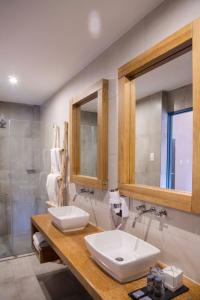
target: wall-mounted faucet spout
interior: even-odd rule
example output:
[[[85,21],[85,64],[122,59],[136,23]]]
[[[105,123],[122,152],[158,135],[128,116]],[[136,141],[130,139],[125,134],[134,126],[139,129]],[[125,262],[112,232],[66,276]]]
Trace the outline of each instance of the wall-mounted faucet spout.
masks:
[[[136,208],[136,209],[138,212],[134,219],[133,224],[132,222],[132,227],[135,227],[136,222],[143,214],[152,213],[156,213],[156,211],[155,207],[151,207],[150,209],[146,209],[146,205],[141,205],[137,207]]]

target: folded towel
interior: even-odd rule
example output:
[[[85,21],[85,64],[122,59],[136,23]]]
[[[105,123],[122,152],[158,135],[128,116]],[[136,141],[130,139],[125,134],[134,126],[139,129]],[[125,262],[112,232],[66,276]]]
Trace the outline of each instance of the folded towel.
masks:
[[[36,250],[39,252],[41,249],[37,243],[33,240],[33,244]]]
[[[39,244],[34,240],[33,239],[33,244],[37,251],[39,251],[43,248],[49,246],[49,245],[47,241],[43,241],[43,242]]]
[[[55,203],[53,204],[58,204],[58,185],[57,178],[61,175],[57,174],[50,173],[47,177],[47,181],[46,185],[48,197],[49,197],[49,201]]]
[[[60,154],[62,149],[60,148],[55,148],[51,149],[51,172],[53,173],[60,174],[61,170],[61,154]]]
[[[34,232],[33,239],[33,243],[35,247],[38,251],[41,250],[42,247],[44,247],[48,246],[48,242],[46,241],[44,237],[40,232],[36,232],[35,234]]]
[[[45,241],[45,239],[43,235],[39,232],[35,232],[33,235],[33,240],[37,242],[39,244],[44,241]]]

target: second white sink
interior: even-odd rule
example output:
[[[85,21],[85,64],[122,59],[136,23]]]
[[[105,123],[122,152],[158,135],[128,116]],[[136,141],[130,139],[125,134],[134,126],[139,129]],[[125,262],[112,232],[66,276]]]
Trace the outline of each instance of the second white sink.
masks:
[[[134,280],[139,278],[145,275],[148,271],[150,267],[154,265],[158,257],[160,250],[148,243],[130,234],[120,230],[112,230],[86,236],[85,239],[87,247],[91,254],[93,259],[108,273],[113,277],[120,282],[126,282]]]
[[[61,231],[66,232],[80,230],[82,229],[88,224],[89,220],[89,214],[83,210],[75,206],[64,206],[62,207],[54,207],[48,208],[48,211],[51,216],[53,222]]]

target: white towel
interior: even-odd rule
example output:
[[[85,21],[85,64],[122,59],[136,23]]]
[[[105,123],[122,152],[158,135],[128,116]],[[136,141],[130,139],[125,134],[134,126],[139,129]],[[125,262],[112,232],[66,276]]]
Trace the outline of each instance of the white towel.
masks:
[[[33,240],[39,244],[44,241],[45,241],[45,239],[43,235],[39,232],[35,232],[33,235]]]
[[[61,170],[61,157],[60,153],[62,149],[60,148],[55,148],[51,149],[51,172],[53,173],[60,174]]]
[[[48,242],[46,241],[44,237],[40,232],[36,232],[35,234],[34,232],[33,239],[33,243],[36,249],[36,250],[40,251],[42,247],[44,247],[48,246]]]
[[[33,239],[33,244],[35,248],[38,252],[42,249],[40,247]]]
[[[58,185],[57,178],[61,175],[57,174],[50,173],[47,177],[47,181],[46,185],[48,197],[49,197],[49,201],[54,203],[57,204],[58,204]]]
[[[37,251],[39,251],[43,248],[49,246],[49,243],[46,241],[44,241],[40,244],[36,243],[33,239],[33,243]]]

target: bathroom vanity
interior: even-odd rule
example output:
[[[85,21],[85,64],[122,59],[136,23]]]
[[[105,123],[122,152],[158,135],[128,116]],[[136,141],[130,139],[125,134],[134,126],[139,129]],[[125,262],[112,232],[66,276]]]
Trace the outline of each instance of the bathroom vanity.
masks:
[[[90,224],[88,224],[86,228],[82,230],[68,233],[63,233],[52,224],[50,216],[47,213],[42,215],[37,215],[32,217],[32,232],[40,231],[43,234],[51,247],[51,254],[46,257],[44,252],[42,255],[42,262],[52,261],[59,257],[69,268],[71,271],[94,299],[114,300],[130,300],[128,293],[132,291],[143,287],[146,283],[146,278],[141,279],[124,284],[120,284],[104,272],[91,258],[86,246],[84,238],[87,235],[94,233],[101,232],[101,229]],[[187,300],[189,299],[196,300],[200,300],[200,286],[194,283],[188,279],[184,277],[184,283],[190,290],[188,292],[173,299]],[[41,255],[37,253],[38,257],[41,258]]]

